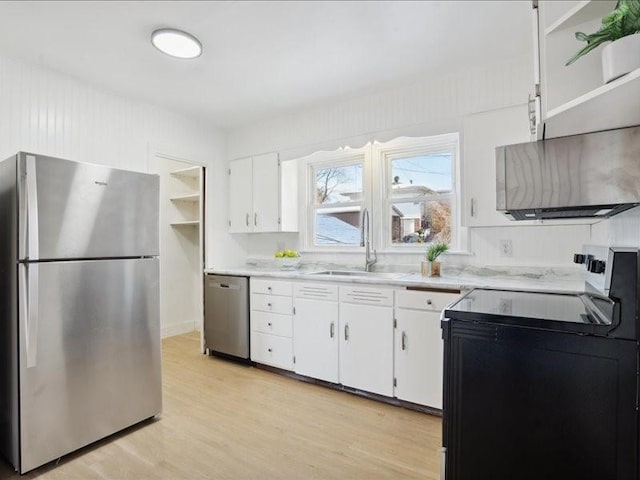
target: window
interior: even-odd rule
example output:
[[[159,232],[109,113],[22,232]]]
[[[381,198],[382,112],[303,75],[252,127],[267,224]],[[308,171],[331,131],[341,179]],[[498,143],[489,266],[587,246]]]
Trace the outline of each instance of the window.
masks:
[[[313,247],[342,246],[358,246],[360,242],[360,216],[364,202],[364,157],[360,155],[351,155],[331,163],[323,162],[310,164],[310,177],[312,184],[310,190],[311,217],[313,224]]]
[[[386,216],[383,220],[383,240],[386,247],[425,247],[421,244],[438,243],[454,244],[455,227],[454,214],[455,202],[455,165],[457,140],[442,143],[442,137],[419,139],[406,139],[395,141],[393,145],[377,149],[384,173],[384,191],[383,210]]]
[[[303,244],[305,249],[320,250],[358,250],[360,243],[360,218],[363,208],[368,208],[371,214],[371,236],[378,251],[424,251],[427,243],[444,242],[458,249],[459,233],[457,210],[458,133],[421,138],[399,138],[385,144],[375,143],[356,150],[340,150],[336,152],[319,152],[306,159],[308,181],[307,216]]]

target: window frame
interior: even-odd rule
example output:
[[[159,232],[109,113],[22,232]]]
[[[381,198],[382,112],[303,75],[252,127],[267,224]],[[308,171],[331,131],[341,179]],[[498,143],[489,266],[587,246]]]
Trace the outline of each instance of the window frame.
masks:
[[[461,217],[460,134],[455,132],[438,135],[415,137],[397,137],[387,142],[370,142],[359,148],[342,147],[334,151],[319,151],[300,159],[300,184],[305,186],[303,195],[300,199],[305,205],[300,210],[300,250],[304,252],[317,253],[361,253],[365,249],[357,245],[315,245],[316,224],[315,217],[316,211],[325,208],[348,206],[360,206],[361,210],[366,207],[371,215],[371,248],[382,254],[423,254],[430,243],[393,244],[392,239],[390,207],[395,203],[404,203],[433,198],[449,197],[451,201],[451,225],[452,235],[449,253],[466,253],[468,238],[466,229],[462,224]],[[408,155],[426,155],[434,153],[441,153],[446,150],[452,154],[451,193],[442,195],[430,195],[411,197],[391,197],[391,159],[396,158],[404,158]],[[363,171],[363,194],[361,202],[342,202],[323,207],[315,204],[316,186],[315,169],[351,165],[361,163]]]
[[[303,170],[306,177],[304,181],[306,186],[304,215],[301,232],[304,238],[301,243],[303,251],[326,252],[357,252],[363,249],[359,243],[355,245],[316,245],[316,212],[333,208],[354,207],[360,207],[360,212],[370,204],[370,194],[368,168],[369,160],[368,146],[356,149],[342,148],[333,152],[317,152],[304,158],[304,166]],[[358,165],[362,165],[362,199],[358,201],[339,202],[328,204],[316,204],[316,170],[321,169]],[[358,227],[360,229],[361,214]]]
[[[377,237],[382,253],[423,253],[430,243],[394,243],[392,238],[391,211],[392,205],[400,203],[410,203],[449,198],[451,206],[451,234],[450,249],[454,251],[459,250],[461,237],[460,233],[461,227],[459,209],[460,202],[459,179],[459,133],[451,133],[425,137],[400,137],[384,143],[375,143],[372,148],[372,156],[377,167],[379,182],[375,197],[376,206],[375,211],[381,218],[373,224],[378,228]],[[436,195],[394,196],[392,188],[392,160],[406,158],[410,156],[426,156],[441,153],[451,153],[451,193]]]

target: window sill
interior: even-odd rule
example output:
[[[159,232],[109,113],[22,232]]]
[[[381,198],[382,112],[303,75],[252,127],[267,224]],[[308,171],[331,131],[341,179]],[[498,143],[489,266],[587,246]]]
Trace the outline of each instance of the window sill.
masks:
[[[337,249],[306,249],[300,250],[301,254],[307,253],[310,254],[364,254],[364,247],[354,247],[350,249],[341,248]],[[376,250],[376,254],[389,255],[419,255],[423,256],[425,252],[425,249],[400,250],[401,249],[389,249],[385,250]],[[461,250],[454,250],[445,252],[443,255],[448,256],[474,256],[473,252]]]
[[[393,249],[379,250],[376,252],[380,254],[391,255],[397,254],[400,255],[424,255],[426,248],[421,249],[410,249],[412,250]],[[474,256],[473,252],[469,251],[459,250],[451,250],[441,255],[446,256]]]

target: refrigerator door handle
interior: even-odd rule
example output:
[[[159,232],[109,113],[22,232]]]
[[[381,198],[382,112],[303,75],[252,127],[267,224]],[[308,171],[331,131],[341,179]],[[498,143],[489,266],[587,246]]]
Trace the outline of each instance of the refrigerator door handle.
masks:
[[[37,360],[38,307],[38,264],[23,264],[20,264],[20,300],[19,313],[22,319],[22,323],[24,332],[26,367],[31,368],[36,366]]]
[[[39,259],[39,232],[36,173],[36,157],[32,155],[26,155],[26,201],[28,233],[28,248],[27,255],[29,259]]]

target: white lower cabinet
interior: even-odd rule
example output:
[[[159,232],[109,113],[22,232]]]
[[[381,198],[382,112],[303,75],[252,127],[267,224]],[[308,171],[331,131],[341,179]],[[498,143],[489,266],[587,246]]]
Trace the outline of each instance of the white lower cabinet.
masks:
[[[340,302],[340,322],[341,326],[339,359],[340,371],[340,380],[343,385],[361,390],[391,397],[393,393],[393,307],[377,306]]]
[[[287,370],[293,370],[293,355],[291,338],[261,333],[253,330],[251,340],[251,357],[253,361],[280,368]]]
[[[396,309],[396,316],[397,326],[395,339],[395,395],[398,399],[435,408],[442,409],[443,355],[443,345],[441,337],[440,314],[436,312],[402,309]]]
[[[254,361],[293,371],[301,375],[437,409],[442,409],[443,351],[440,323],[440,311],[459,297],[459,292],[405,290],[354,284],[344,285],[303,282],[253,281],[252,286],[252,341],[251,356]],[[292,304],[293,315],[286,314]]]
[[[295,298],[294,331],[293,340],[295,361],[294,371],[299,374],[334,383],[339,383],[338,346],[338,306],[337,302],[304,298]]]
[[[449,304],[459,298],[459,292],[442,292],[402,290],[396,292],[395,315],[396,320],[394,353],[395,375],[395,395],[398,399],[442,410],[443,364],[443,343],[440,324],[440,313]]]
[[[292,310],[292,283],[290,282],[268,279],[261,279],[252,277],[250,281],[250,341],[251,359],[256,362],[287,370],[293,370],[293,350],[292,333],[293,329]]]

